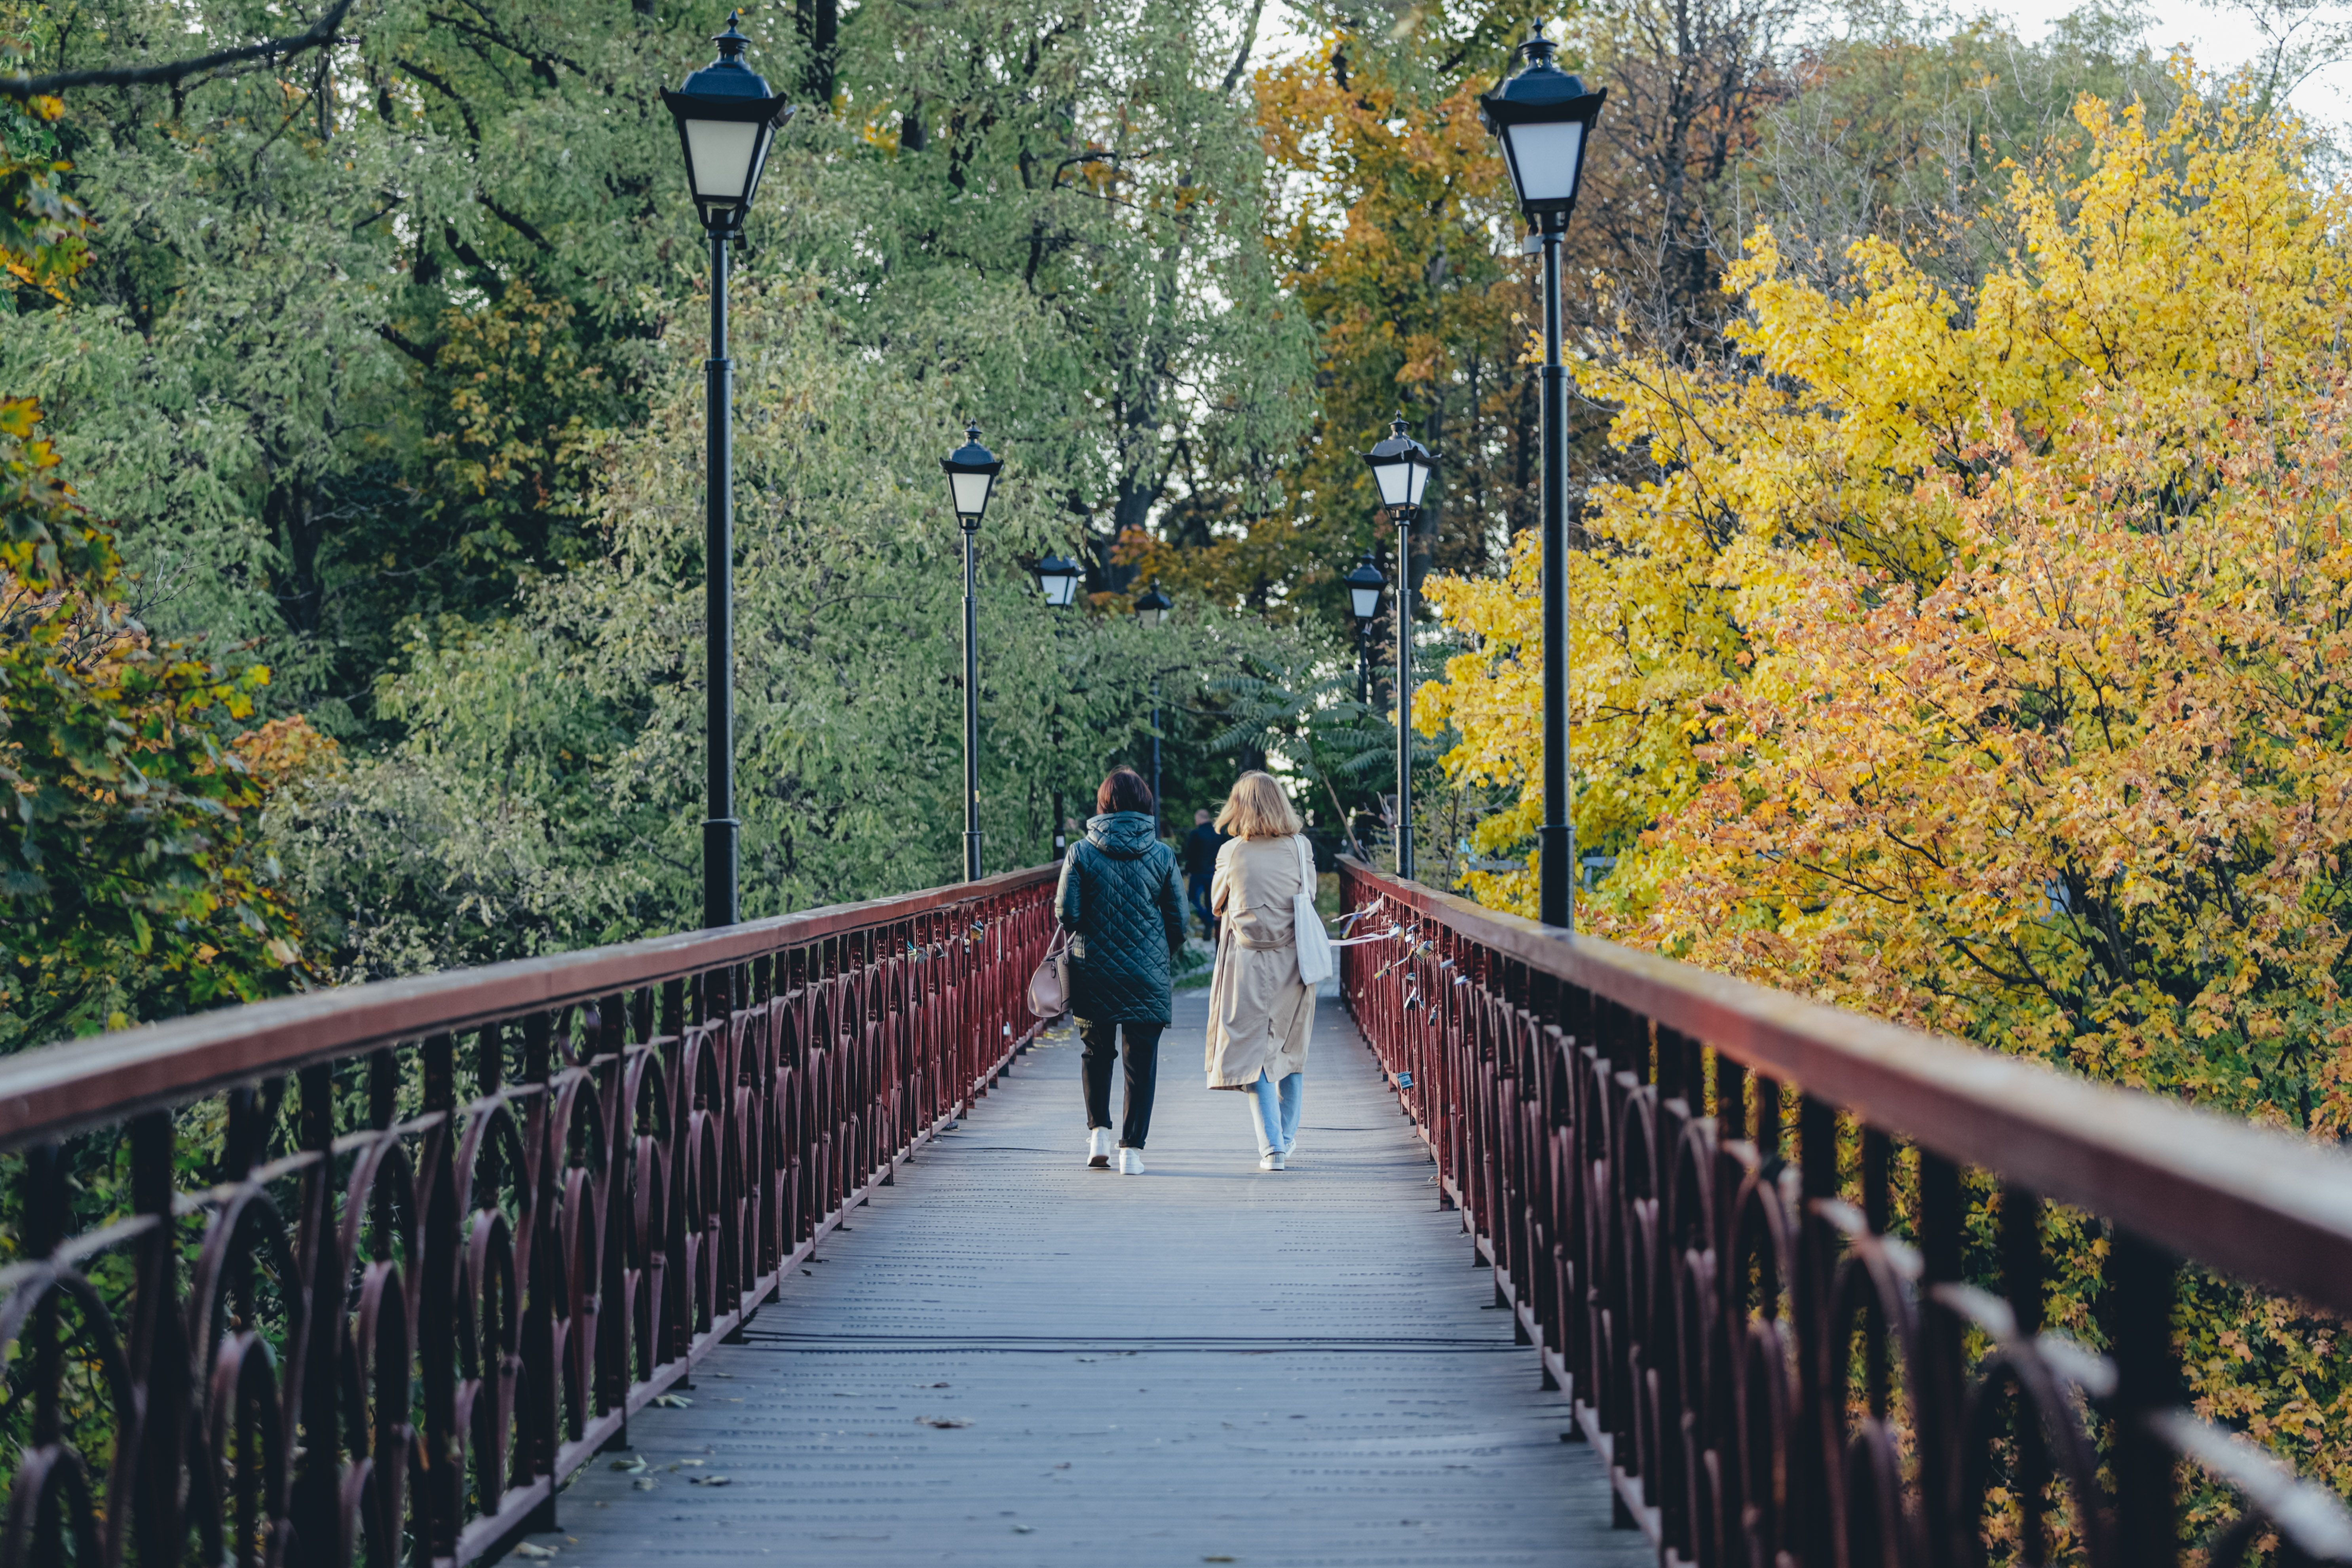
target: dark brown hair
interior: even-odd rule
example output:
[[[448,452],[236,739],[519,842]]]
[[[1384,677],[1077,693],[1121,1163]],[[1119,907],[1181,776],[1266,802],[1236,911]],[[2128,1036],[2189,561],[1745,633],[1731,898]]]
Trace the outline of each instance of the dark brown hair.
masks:
[[[1115,768],[1105,779],[1097,793],[1097,809],[1098,813],[1127,812],[1152,814],[1154,803],[1150,788],[1142,777],[1130,767]]]

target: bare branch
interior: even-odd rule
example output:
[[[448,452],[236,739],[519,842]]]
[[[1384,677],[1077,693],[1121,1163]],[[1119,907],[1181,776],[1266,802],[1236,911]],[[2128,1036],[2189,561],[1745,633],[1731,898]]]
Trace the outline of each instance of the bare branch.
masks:
[[[1252,0],[1236,54],[1221,85],[1220,91],[1222,95],[1230,95],[1240,79],[1253,51],[1265,0]]]
[[[82,87],[127,87],[155,84],[176,84],[188,78],[256,59],[288,57],[331,44],[354,0],[339,0],[307,31],[248,46],[155,65],[65,71],[37,77],[20,75],[0,78],[0,95],[23,100]]]

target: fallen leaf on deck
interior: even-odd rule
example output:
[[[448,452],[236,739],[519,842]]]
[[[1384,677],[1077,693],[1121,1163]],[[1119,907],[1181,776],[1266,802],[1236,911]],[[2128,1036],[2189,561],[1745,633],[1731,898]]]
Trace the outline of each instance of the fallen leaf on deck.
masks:
[[[556,1554],[553,1548],[526,1542],[517,1544],[513,1550],[516,1556],[530,1560],[542,1560],[553,1558]]]
[[[690,1483],[700,1486],[718,1487],[730,1484],[731,1478],[724,1474],[716,1476],[689,1478]]]
[[[674,1394],[664,1394],[656,1397],[651,1403],[656,1406],[666,1408],[690,1408],[693,1403],[691,1399]]]
[[[939,1428],[960,1428],[968,1427],[973,1424],[968,1419],[951,1416],[923,1416],[918,1418],[918,1423]]]
[[[649,1468],[642,1456],[634,1456],[625,1459],[615,1459],[609,1464],[613,1470],[635,1474],[642,1473]]]
[[[640,1477],[634,1481],[635,1489],[645,1491],[656,1489],[657,1482],[651,1477]]]

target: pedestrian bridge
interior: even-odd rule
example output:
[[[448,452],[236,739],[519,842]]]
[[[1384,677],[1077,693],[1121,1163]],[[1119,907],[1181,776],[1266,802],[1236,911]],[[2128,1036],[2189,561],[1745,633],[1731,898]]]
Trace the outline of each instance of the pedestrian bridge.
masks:
[[[2186,1404],[2171,1321],[2181,1270],[2200,1268],[2352,1313],[2352,1163],[2294,1141],[1490,912],[1351,864],[1341,879],[1357,936],[1321,1013],[1295,1168],[1262,1175],[1240,1100],[1192,1087],[1202,1003],[1181,993],[1144,1177],[1084,1169],[1074,1043],[1020,1006],[1050,928],[1050,870],[529,963],[328,992],[53,1047],[0,1062],[0,1134],[18,1245],[0,1279],[11,1477],[0,1564],[473,1563],[508,1552],[562,1562],[1508,1563],[1963,1567],[1986,1560],[2126,1565],[2352,1561],[2352,1521],[2339,1499]],[[2046,1203],[2085,1212],[2105,1246],[2095,1344],[2045,1328]]]

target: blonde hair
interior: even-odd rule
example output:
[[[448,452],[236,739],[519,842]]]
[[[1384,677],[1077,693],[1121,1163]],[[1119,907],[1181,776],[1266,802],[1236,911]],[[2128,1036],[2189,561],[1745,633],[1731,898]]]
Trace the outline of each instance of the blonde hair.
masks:
[[[1254,770],[1240,776],[1214,823],[1218,831],[1246,839],[1286,837],[1301,833],[1303,825],[1297,812],[1270,774]]]

